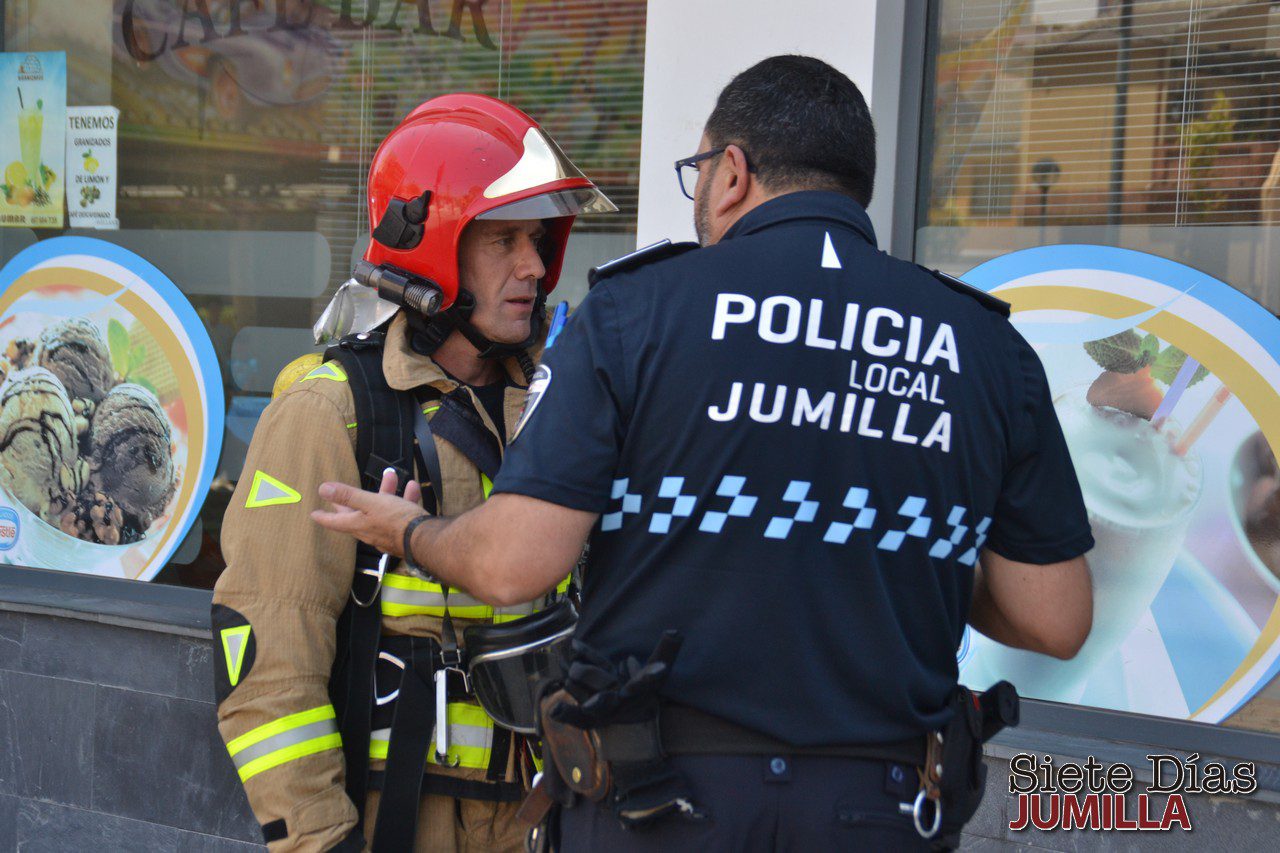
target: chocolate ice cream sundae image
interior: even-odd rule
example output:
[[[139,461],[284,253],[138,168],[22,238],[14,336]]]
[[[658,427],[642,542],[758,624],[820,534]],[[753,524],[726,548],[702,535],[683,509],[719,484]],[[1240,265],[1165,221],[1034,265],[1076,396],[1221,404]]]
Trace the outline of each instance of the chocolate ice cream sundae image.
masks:
[[[163,516],[176,490],[178,470],[174,457],[174,429],[144,370],[146,344],[132,339],[123,324],[113,319],[107,324],[112,334],[104,336],[98,324],[86,317],[57,320],[30,340],[10,341],[9,355],[26,355],[26,369],[16,369],[16,359],[6,360],[12,370],[0,382],[0,487],[34,514],[64,534],[87,542],[113,546],[142,541],[152,524]]]
[[[132,521],[141,533],[164,511],[176,488],[175,468],[171,446],[172,428],[156,397],[144,388],[133,384],[121,384],[112,389],[96,408],[90,432],[91,454],[90,461],[89,492],[109,498],[120,507],[127,521]]]
[[[96,324],[85,318],[70,318],[51,326],[42,333],[37,344],[36,357],[37,363],[59,377],[71,400],[87,400],[97,404],[110,391],[114,383],[114,374],[111,357],[107,344]]]
[[[11,496],[20,501],[37,516],[56,525],[63,510],[82,485],[83,466],[78,458],[78,447],[71,404],[62,382],[52,372],[40,367],[34,367],[11,374],[0,393],[0,483]]]

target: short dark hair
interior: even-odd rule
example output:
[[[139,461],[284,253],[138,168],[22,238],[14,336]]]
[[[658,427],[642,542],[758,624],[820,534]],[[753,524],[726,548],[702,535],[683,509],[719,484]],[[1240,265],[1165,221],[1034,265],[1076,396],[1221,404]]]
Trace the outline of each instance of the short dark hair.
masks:
[[[797,55],[779,55],[764,60],[738,74],[722,91],[704,129],[713,147],[735,143],[744,149],[760,180],[769,190],[828,189],[846,193],[865,207],[872,197],[875,169],[875,131],[868,107],[858,87],[843,73],[819,59]]]

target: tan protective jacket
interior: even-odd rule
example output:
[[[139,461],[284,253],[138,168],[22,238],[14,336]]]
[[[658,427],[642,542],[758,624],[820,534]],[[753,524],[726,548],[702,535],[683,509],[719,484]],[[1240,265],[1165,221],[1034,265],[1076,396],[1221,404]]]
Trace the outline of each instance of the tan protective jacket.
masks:
[[[360,485],[354,452],[356,429],[354,400],[339,363],[330,361],[310,371],[271,402],[257,426],[240,479],[225,516],[221,540],[227,565],[214,590],[214,641],[219,660],[219,725],[256,817],[263,826],[284,820],[285,839],[269,844],[272,851],[321,851],[341,842],[356,825],[357,814],[344,789],[344,762],[327,686],[336,647],[335,625],[348,600],[354,572],[355,540],[315,525],[308,513],[322,505],[316,490],[325,480]],[[396,566],[384,577],[382,633],[440,637],[441,590]],[[507,848],[518,844],[522,834],[510,821],[515,806],[466,801],[465,807],[490,814],[472,823],[483,838],[466,839],[467,828],[454,826],[464,808],[423,809],[426,822],[435,825],[429,812],[442,813],[450,826],[419,825],[417,849]],[[453,769],[430,764],[429,771],[482,781],[489,762],[491,723],[478,705],[450,704]],[[402,314],[393,319],[385,341],[384,374],[392,389],[406,391],[428,384],[445,394],[459,388],[433,361],[409,348],[407,318]],[[443,491],[443,514],[454,515],[480,504],[488,491],[479,471],[455,446],[436,436]],[[514,358],[503,363],[513,383],[505,397],[506,435],[514,429],[524,398],[524,376]],[[447,597],[458,634],[474,619],[492,620],[493,609],[453,592]],[[387,732],[373,732],[371,770],[382,770]],[[468,389],[474,408],[490,432],[498,435],[486,410]],[[508,758],[507,781],[516,780],[514,755]],[[375,815],[366,811],[366,833],[371,832]],[[516,617],[533,609],[510,608]]]

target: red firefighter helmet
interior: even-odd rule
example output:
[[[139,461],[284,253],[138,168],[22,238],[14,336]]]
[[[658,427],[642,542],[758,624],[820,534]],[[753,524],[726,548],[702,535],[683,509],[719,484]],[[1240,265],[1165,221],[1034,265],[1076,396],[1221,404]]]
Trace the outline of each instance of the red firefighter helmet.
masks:
[[[613,212],[618,209],[574,165],[531,117],[499,99],[477,94],[453,94],[434,98],[417,107],[385,138],[372,159],[368,183],[368,209],[373,237],[363,259],[371,264],[396,267],[434,282],[441,289],[441,309],[451,307],[460,291],[458,247],[464,228],[474,219],[548,220],[542,289],[549,293],[558,281],[569,231],[577,214]]]

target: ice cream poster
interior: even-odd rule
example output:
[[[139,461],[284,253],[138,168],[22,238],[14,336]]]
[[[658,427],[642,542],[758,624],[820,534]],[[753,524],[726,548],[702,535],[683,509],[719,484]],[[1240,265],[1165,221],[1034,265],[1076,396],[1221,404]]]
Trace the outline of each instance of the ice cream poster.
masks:
[[[1043,246],[996,258],[970,271],[964,279],[1011,302],[1013,324],[1039,352],[1084,495],[1096,544],[1088,556],[1094,584],[1094,629],[1078,656],[1069,662],[1006,648],[968,630],[960,652],[961,680],[978,689],[1006,677],[1027,697],[1140,713],[1273,730],[1280,726],[1280,703],[1258,694],[1280,670],[1280,474],[1280,320],[1234,288],[1195,269],[1145,253],[1102,246]]]
[[[64,140],[66,125],[66,54],[62,52],[38,52],[34,53],[0,53],[0,163],[4,163],[3,182],[0,186],[0,226],[61,228],[63,224],[64,174]]]
[[[26,248],[0,270],[0,517],[11,521],[12,537],[0,532],[0,563],[144,580],[152,579],[183,541],[207,495],[221,448],[224,402],[220,371],[208,334],[188,300],[164,274],[138,255],[106,242],[85,237],[57,237]]]

